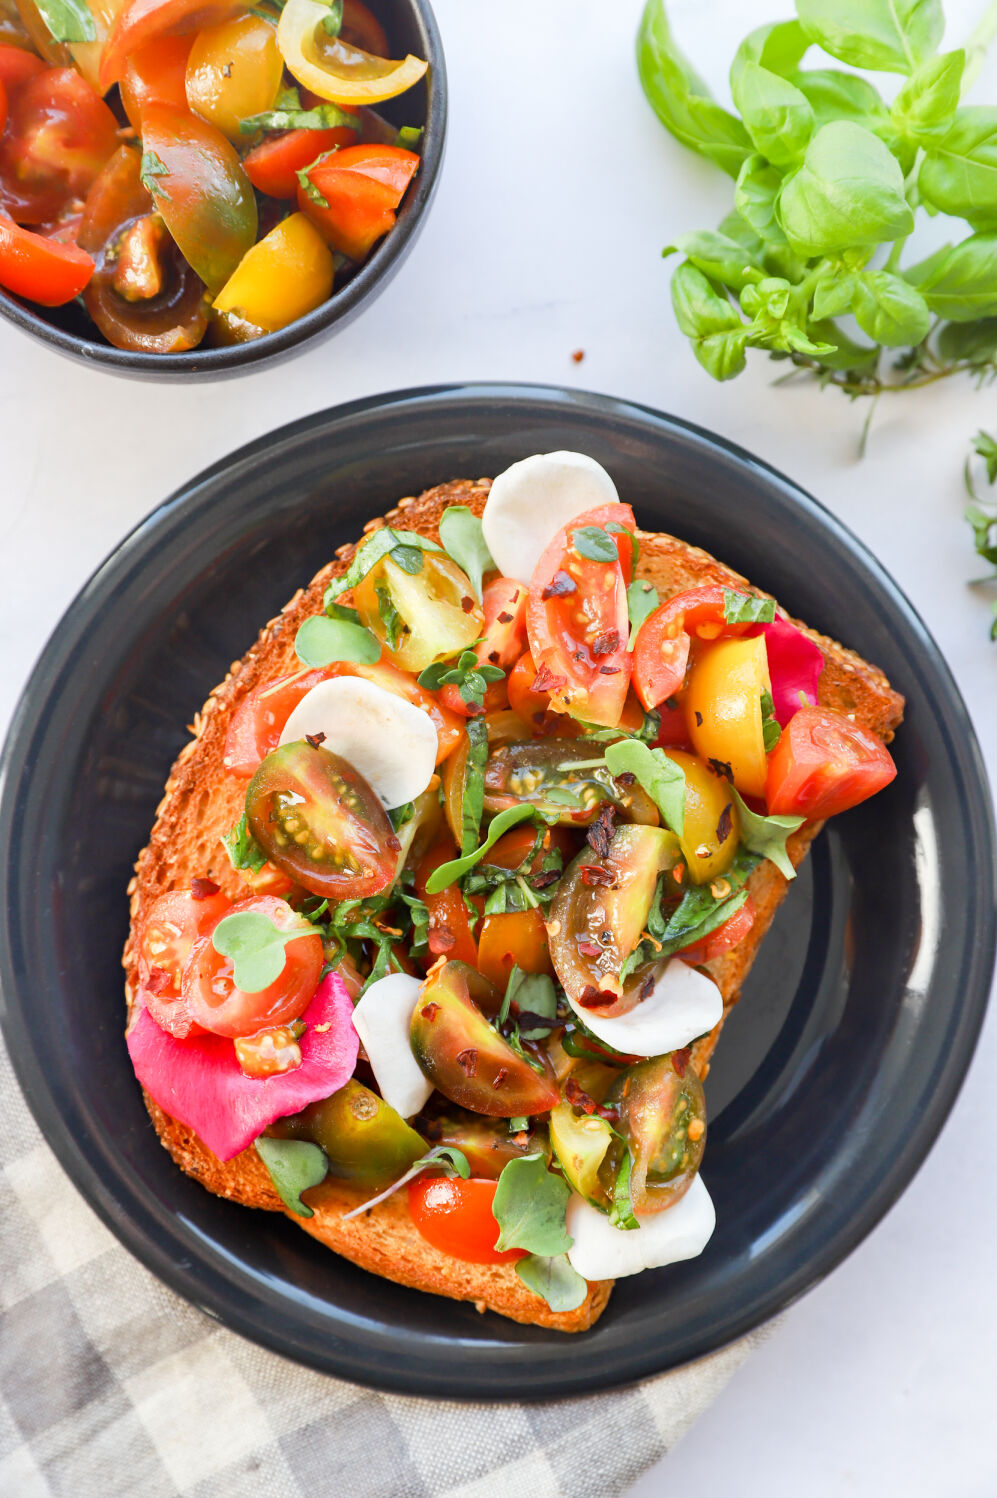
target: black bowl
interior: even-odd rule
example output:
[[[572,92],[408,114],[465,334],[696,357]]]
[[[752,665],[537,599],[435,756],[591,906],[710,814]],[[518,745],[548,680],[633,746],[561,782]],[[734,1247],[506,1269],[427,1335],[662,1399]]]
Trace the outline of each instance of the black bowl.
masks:
[[[84,588],[44,652],[19,707],[6,749],[0,821],[0,979],[3,1026],[19,1078],[44,1134],[85,1196],[129,1248],[169,1284],[237,1330],[279,1351],[354,1381],[412,1392],[471,1398],[553,1397],[618,1385],[704,1354],[757,1325],[812,1285],[860,1241],[910,1181],[952,1107],[984,1013],[994,955],[994,836],[984,772],[964,706],[936,647],[903,595],[851,534],[790,480],[716,437],[649,409],[575,392],[506,385],[407,391],[318,414],[250,445],[201,475],[138,526]],[[908,698],[907,718],[894,744],[900,775],[886,792],[827,828],[782,907],[724,1036],[707,1087],[712,1123],[703,1174],[718,1206],[718,1231],[700,1259],[620,1282],[598,1326],[577,1339],[515,1324],[369,1276],[323,1249],[291,1222],[211,1197],[173,1165],[153,1133],[127,1059],[119,955],[127,928],[125,885],[192,713],[265,621],[335,550],[401,496],[454,476],[495,473],[526,453],[578,448],[604,462],[643,523],[709,547],[803,618],[876,660]]]
[[[430,67],[422,80],[410,91],[377,107],[392,124],[425,127],[420,146],[422,165],[399,210],[394,228],[377,245],[365,263],[338,286],[325,303],[287,327],[247,343],[217,348],[199,347],[184,353],[158,354],[121,350],[109,345],[77,302],[55,309],[43,309],[0,288],[0,314],[16,326],[64,354],[131,376],[155,378],[168,374],[222,376],[283,359],[315,337],[347,323],[386,286],[411,249],[429,211],[443,159],[447,118],[447,81],[443,49],[436,20],[428,0],[371,0],[371,7],[381,21],[398,56],[410,54],[427,59]]]

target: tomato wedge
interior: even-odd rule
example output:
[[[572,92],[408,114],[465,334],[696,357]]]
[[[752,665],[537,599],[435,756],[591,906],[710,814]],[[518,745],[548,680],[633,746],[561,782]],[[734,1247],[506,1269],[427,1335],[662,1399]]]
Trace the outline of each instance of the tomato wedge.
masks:
[[[8,99],[18,87],[29,79],[46,71],[46,64],[41,58],[19,47],[3,45],[0,48],[0,82],[4,87]]]
[[[333,247],[358,262],[365,259],[375,243],[394,226],[396,210],[421,161],[417,154],[395,146],[359,145],[335,151],[315,162],[307,171],[308,187],[298,184],[298,206],[310,216]]]
[[[302,926],[302,936],[284,945],[285,962],[283,970],[275,982],[259,992],[248,992],[236,987],[232,960],[216,951],[210,934],[199,937],[193,944],[182,974],[182,993],[195,1024],[212,1033],[233,1038],[248,1036],[299,1017],[310,1003],[318,986],[324,962],[322,939],[285,901],[272,896],[256,896],[236,902],[226,914],[249,912],[265,915],[282,932]]]
[[[98,173],[117,148],[117,121],[106,104],[73,68],[57,68],[34,74],[12,87],[9,93],[9,114],[0,146],[0,206],[19,223],[34,224],[56,219],[70,200],[85,196]]]
[[[149,103],[160,102],[182,109],[187,108],[186,85],[187,62],[195,39],[192,33],[159,37],[128,57],[119,85],[122,104],[133,128],[141,134],[141,113]]]
[[[338,147],[345,147],[355,141],[361,129],[359,121],[355,130],[345,126],[326,129],[298,129],[266,140],[249,152],[243,164],[254,187],[268,195],[280,199],[295,199],[299,187],[298,174],[322,155]]]
[[[0,285],[12,292],[44,306],[59,306],[73,300],[89,282],[94,270],[94,262],[91,256],[73,244],[67,244],[27,230],[0,216]]]
[[[414,85],[426,73],[427,63],[410,55],[398,62],[351,44],[352,38],[361,36],[386,49],[383,33],[377,34],[351,21],[352,6],[345,7],[343,31],[338,37],[330,36],[323,26],[329,11],[319,0],[285,0],[278,28],[278,44],[288,70],[299,83],[323,99],[342,104],[371,105],[396,96]]]
[[[878,737],[850,720],[844,713],[817,706],[802,706],[789,721],[768,761],[766,798],[770,815],[801,815],[811,821],[822,820],[849,809],[877,793],[894,779],[898,770],[888,750]]]
[[[527,611],[528,646],[539,671],[532,690],[550,692],[551,709],[611,728],[619,723],[630,683],[632,658],[626,649],[629,631],[626,585],[632,569],[631,536],[636,526],[630,505],[616,504],[593,508],[559,531],[542,555],[531,581]],[[579,531],[602,530],[615,541],[615,559],[603,561],[584,555],[579,546],[591,549]],[[613,533],[605,530],[609,525],[621,528]]]
[[[194,942],[210,933],[230,908],[230,901],[209,881],[199,881],[189,890],[173,891],[160,896],[154,901],[142,925],[137,944],[139,993],[151,1016],[161,1028],[180,1040],[201,1028],[193,1023],[188,1004],[182,995],[182,973]]]
[[[633,655],[634,686],[644,707],[650,711],[681,688],[685,677],[692,638],[713,642],[723,636],[737,637],[752,629],[751,624],[728,624],[725,615],[725,588],[719,585],[707,585],[683,591],[667,600],[649,615],[638,632]]]
[[[436,840],[419,864],[415,878],[415,889],[418,896],[425,901],[429,913],[428,946],[434,958],[441,956],[460,961],[474,967],[478,966],[478,947],[471,929],[468,909],[459,887],[455,884],[435,894],[426,894],[426,881],[436,868],[457,856],[457,850],[451,838],[445,835]]]
[[[524,1249],[512,1249],[501,1252],[494,1248],[500,1229],[492,1211],[497,1181],[472,1177],[467,1180],[423,1177],[408,1183],[409,1207],[413,1222],[421,1236],[441,1252],[468,1262],[492,1264],[513,1262],[526,1256]]]
[[[736,913],[722,925],[703,939],[677,952],[677,956],[690,965],[697,966],[710,961],[737,945],[752,929],[755,917],[754,905],[749,897]]]
[[[170,35],[194,32],[232,18],[244,12],[245,5],[223,0],[150,0],[126,0],[116,19],[104,48],[99,71],[99,87],[104,94],[122,77],[128,59],[157,39]]]

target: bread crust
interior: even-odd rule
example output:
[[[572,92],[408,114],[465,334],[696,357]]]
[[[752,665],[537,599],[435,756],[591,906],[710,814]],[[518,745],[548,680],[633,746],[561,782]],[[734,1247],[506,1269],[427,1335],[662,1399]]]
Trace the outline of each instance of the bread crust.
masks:
[[[242,661],[236,661],[190,725],[191,736],[173,766],[147,847],[140,854],[129,886],[131,927],[123,958],[130,1011],[137,982],[136,935],[152,902],[165,891],[187,887],[194,876],[210,877],[233,899],[246,891],[220,842],[243,812],[245,785],[223,769],[225,739],[231,716],[250,691],[298,668],[293,639],[302,620],[322,610],[324,590],[331,578],[344,573],[360,542],[341,547],[333,560],[268,623]],[[346,1222],[342,1215],[363,1200],[365,1193],[331,1180],[308,1194],[316,1213],[310,1220],[287,1214],[310,1234],[362,1268],[413,1288],[470,1302],[518,1321],[570,1332],[585,1330],[594,1323],[608,1302],[612,1281],[589,1283],[586,1298],[576,1311],[555,1314],[517,1278],[513,1266],[470,1264],[440,1252],[422,1238],[410,1219],[405,1192]],[[286,1211],[254,1147],[221,1163],[189,1128],[168,1116],[147,1094],[146,1103],[161,1141],[179,1166],[208,1190],[246,1205],[272,1211]],[[903,715],[903,701],[879,670],[850,651],[793,620],[821,649],[826,662],[820,685],[820,703],[843,711],[889,743]],[[755,909],[755,922],[745,941],[707,966],[724,997],[724,1016],[712,1032],[694,1045],[691,1062],[704,1078],[725,1018],[738,1000],[745,977],[787,889],[787,881],[769,861],[752,872],[747,884]],[[663,597],[707,583],[734,585],[768,597],[710,555],[665,534],[640,532],[638,575],[654,583]],[[438,541],[440,516],[449,504],[465,504],[480,516],[490,487],[489,479],[454,481],[402,500],[385,516],[367,523],[365,534],[386,524],[401,526]],[[788,842],[794,867],[802,861],[821,824],[803,826]]]

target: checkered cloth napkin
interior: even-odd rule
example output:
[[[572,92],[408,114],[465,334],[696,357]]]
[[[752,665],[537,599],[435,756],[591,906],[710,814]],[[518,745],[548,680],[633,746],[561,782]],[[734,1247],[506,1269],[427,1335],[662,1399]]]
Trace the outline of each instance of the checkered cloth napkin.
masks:
[[[379,1394],[295,1365],[225,1330],[160,1284],[121,1247],[72,1187],[33,1123],[0,1044],[0,1495],[4,1498],[409,1498],[488,1498],[500,1492],[528,1498],[617,1498],[687,1430],[767,1332],[763,1330],[706,1360],[624,1391],[573,1400],[534,1404],[474,1405]]]

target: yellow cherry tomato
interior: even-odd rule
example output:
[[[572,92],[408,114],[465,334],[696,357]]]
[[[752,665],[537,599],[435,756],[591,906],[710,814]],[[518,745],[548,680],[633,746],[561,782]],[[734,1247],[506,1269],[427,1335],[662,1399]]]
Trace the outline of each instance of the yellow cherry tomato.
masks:
[[[203,29],[194,42],[188,58],[185,83],[187,102],[191,109],[214,125],[235,144],[245,143],[248,138],[240,129],[241,120],[272,109],[281,88],[283,65],[273,25],[256,15],[246,15]]]
[[[233,315],[266,331],[275,331],[288,325],[326,301],[332,290],[334,275],[333,256],[319,232],[305,215],[299,212],[282,221],[260,241],[249,249],[214,301],[215,311]]]
[[[685,699],[687,727],[693,747],[704,760],[716,759],[730,766],[736,787],[744,795],[764,798],[767,770],[761,702],[762,695],[771,690],[764,636],[752,638],[726,639],[701,650],[692,667]]]
[[[364,624],[384,643],[386,659],[403,670],[418,673],[436,661],[456,655],[473,644],[484,632],[484,612],[475,599],[466,574],[448,557],[424,551],[420,570],[415,575],[404,570],[389,556],[375,566],[355,588],[353,602]]]
[[[403,93],[421,79],[427,69],[427,63],[411,55],[402,60],[386,59],[364,51],[328,34],[322,24],[329,14],[328,6],[317,0],[287,0],[280,18],[277,37],[279,48],[288,69],[301,84],[324,99],[340,104],[371,105]]]
[[[739,815],[727,779],[713,772],[700,758],[686,751],[668,750],[667,755],[684,770],[686,781],[683,836],[680,840],[690,882],[699,885],[717,879],[729,868],[736,854],[740,835]]]

